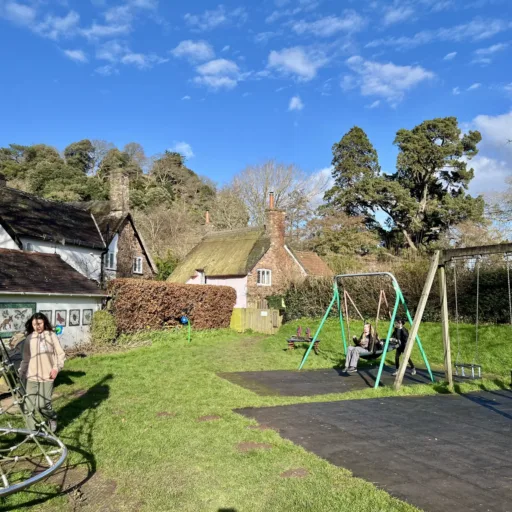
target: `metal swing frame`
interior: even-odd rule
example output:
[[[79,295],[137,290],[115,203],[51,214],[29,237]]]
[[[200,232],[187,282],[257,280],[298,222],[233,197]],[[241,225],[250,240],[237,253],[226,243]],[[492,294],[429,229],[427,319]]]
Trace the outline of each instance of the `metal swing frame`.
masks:
[[[388,272],[373,272],[369,273],[363,273],[341,274],[334,277],[333,284],[333,293],[331,301],[299,366],[299,370],[302,369],[331,311],[335,304],[338,310],[342,341],[345,355],[347,354],[347,338],[345,330],[345,322],[343,316],[343,310],[341,303],[339,282],[348,278],[373,277],[379,276],[391,279],[392,285],[396,296],[385,343],[383,347],[377,377],[374,386],[376,390],[379,386],[387,353],[389,348],[395,320],[400,305],[403,305],[408,320],[412,324],[413,320],[400,287],[394,275]],[[417,332],[416,331],[415,336],[416,340],[430,377],[431,381],[435,381],[425,352]],[[349,295],[344,292],[343,295],[348,321],[348,310],[347,297],[352,302],[361,317],[362,317]],[[379,306],[382,299],[382,292],[379,299]]]
[[[486,255],[497,254],[512,255],[512,243],[499,244],[435,251],[431,263],[424,286],[415,315],[410,334],[410,341],[406,347],[394,385],[395,390],[399,390],[402,384],[406,369],[423,316],[424,312],[432,287],[437,272],[439,276],[442,330],[444,351],[444,360],[445,376],[449,390],[453,392],[453,377],[451,357],[451,349],[447,295],[446,265],[455,259],[469,259]],[[510,317],[512,325],[512,304],[509,300]],[[510,277],[510,269],[508,268],[508,276]],[[509,294],[510,292],[510,278],[509,279]],[[509,261],[507,257],[507,265]]]

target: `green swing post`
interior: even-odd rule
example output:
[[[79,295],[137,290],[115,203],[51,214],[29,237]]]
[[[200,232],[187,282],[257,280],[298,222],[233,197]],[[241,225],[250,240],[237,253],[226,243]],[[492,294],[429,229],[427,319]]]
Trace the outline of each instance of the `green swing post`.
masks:
[[[383,350],[381,357],[379,368],[374,388],[378,389],[386,358],[390,340],[393,330],[395,320],[398,309],[400,302],[400,289],[395,286],[395,283],[393,283],[396,294],[395,304],[389,326],[385,344]]]
[[[421,355],[425,364],[431,380],[431,382],[435,382],[435,380],[427,357],[422,345],[419,335],[417,333],[416,339]],[[413,320],[411,315],[407,306],[401,290],[400,289],[401,300],[405,310],[408,320],[411,326],[413,324]]]
[[[341,332],[344,349],[344,353],[346,357],[347,355],[347,341],[344,326],[343,315],[341,306],[340,302],[341,302],[338,285],[336,279],[335,281],[335,285],[336,289],[335,292],[337,295],[337,304],[339,315],[339,319],[341,328]]]
[[[305,363],[314,345],[333,306],[336,301],[339,300],[339,295],[338,290],[336,285],[333,285],[333,296],[329,306],[326,311],[318,328],[305,354],[304,355],[298,370],[301,370]]]

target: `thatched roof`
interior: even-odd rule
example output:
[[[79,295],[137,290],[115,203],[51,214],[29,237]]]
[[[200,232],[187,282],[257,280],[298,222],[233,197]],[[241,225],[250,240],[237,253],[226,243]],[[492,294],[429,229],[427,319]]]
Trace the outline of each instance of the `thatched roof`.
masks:
[[[177,283],[185,283],[199,270],[204,271],[207,277],[224,276],[244,276],[249,273],[270,247],[270,239],[263,229],[255,228],[246,228],[237,230],[216,232],[208,234],[187,256],[178,266],[168,280]]]

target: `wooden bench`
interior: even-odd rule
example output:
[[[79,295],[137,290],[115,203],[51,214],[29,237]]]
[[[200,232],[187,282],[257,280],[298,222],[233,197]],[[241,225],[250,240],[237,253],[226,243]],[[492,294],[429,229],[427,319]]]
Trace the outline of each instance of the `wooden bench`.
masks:
[[[288,350],[294,350],[295,348],[295,344],[298,343],[306,343],[310,344],[313,340],[313,338],[312,338],[293,336],[287,340],[288,346]],[[314,344],[313,349],[316,355],[317,354],[319,353],[318,348],[319,342],[320,344],[320,339],[317,339]]]

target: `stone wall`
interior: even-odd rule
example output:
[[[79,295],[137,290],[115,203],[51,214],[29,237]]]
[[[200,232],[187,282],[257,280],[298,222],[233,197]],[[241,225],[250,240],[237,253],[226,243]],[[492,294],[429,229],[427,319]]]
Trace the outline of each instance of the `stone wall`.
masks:
[[[132,278],[151,279],[155,276],[152,271],[150,263],[145,254],[132,226],[131,222],[128,221],[124,223],[119,234],[117,258],[117,268],[116,277],[121,278]],[[143,257],[143,263],[142,274],[137,274],[133,273],[133,259],[136,257]]]

